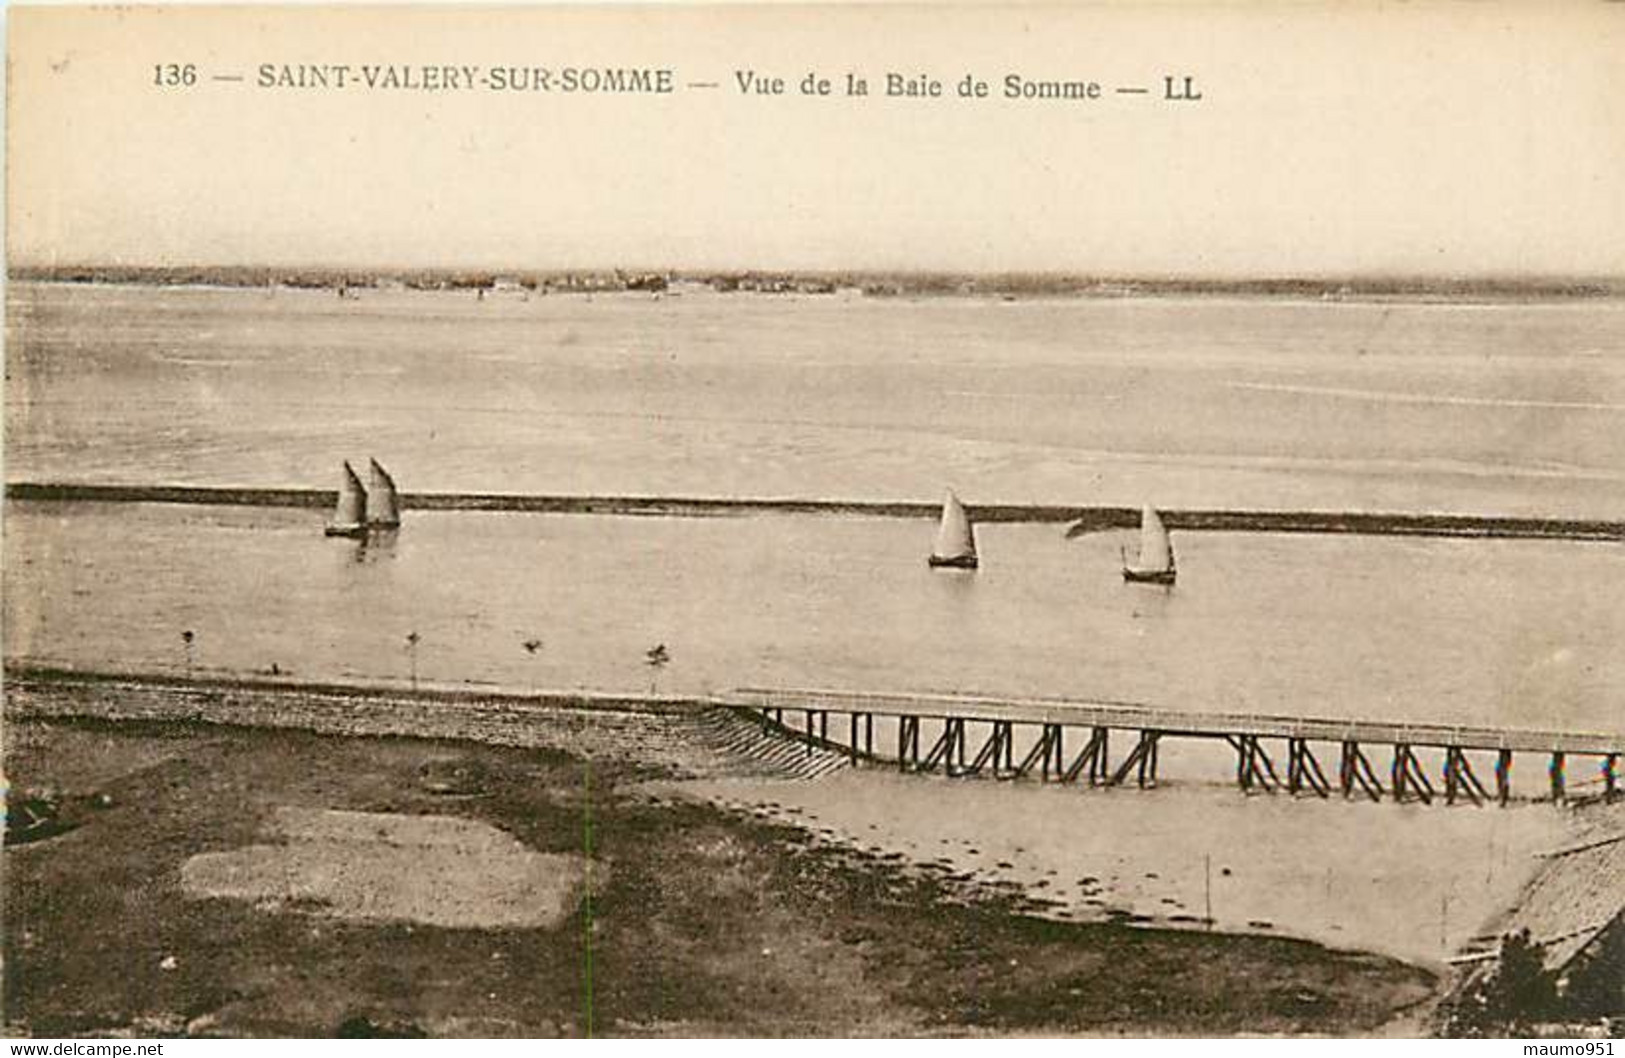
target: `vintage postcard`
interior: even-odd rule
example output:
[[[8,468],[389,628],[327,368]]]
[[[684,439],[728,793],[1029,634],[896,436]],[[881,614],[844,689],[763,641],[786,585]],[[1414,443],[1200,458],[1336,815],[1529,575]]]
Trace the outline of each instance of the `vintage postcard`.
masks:
[[[1611,1048],[1625,1009],[1625,4],[1421,3],[12,6],[7,23],[4,467],[4,1029],[29,1037],[1592,1037]]]

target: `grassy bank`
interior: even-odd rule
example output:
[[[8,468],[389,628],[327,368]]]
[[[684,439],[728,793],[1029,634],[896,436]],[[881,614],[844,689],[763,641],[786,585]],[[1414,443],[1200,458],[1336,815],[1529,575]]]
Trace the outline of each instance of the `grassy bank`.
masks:
[[[6,769],[16,787],[51,786],[71,805],[78,827],[59,837],[8,850],[5,890],[6,1020],[40,1035],[118,1031],[320,1035],[358,1026],[437,1034],[593,1034],[1354,1033],[1373,1031],[1430,993],[1432,977],[1400,962],[1288,940],[1065,923],[1034,918],[1019,895],[967,885],[887,858],[819,843],[804,830],[693,801],[653,798],[642,785],[650,772],[630,763],[585,763],[563,752],[401,738],[352,738],[167,723],[22,721],[8,730]],[[318,904],[259,907],[229,899],[187,899],[177,879],[188,857],[265,841],[268,819],[281,807],[453,815],[492,824],[538,851],[586,856],[592,880],[565,923],[550,929],[451,930],[409,923],[337,921]],[[481,778],[467,797],[434,792],[422,776],[452,762]]]

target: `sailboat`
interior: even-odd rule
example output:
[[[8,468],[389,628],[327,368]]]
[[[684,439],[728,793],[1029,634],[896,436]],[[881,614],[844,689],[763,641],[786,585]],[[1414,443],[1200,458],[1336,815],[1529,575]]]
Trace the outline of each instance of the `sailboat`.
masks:
[[[344,461],[336,509],[333,518],[326,526],[325,536],[360,538],[365,537],[367,531],[366,526],[367,493],[349,463]]]
[[[1150,505],[1142,509],[1140,549],[1137,561],[1133,566],[1128,564],[1125,557],[1123,568],[1123,577],[1126,582],[1148,583],[1172,585],[1176,578],[1175,560],[1168,532],[1159,514]]]
[[[978,558],[972,525],[963,506],[953,491],[949,489],[946,493],[938,533],[928,562],[931,567],[974,569],[978,568]]]
[[[398,494],[393,477],[374,459],[369,459],[369,482],[366,497],[366,526],[371,529],[397,529],[400,525],[400,512]]]

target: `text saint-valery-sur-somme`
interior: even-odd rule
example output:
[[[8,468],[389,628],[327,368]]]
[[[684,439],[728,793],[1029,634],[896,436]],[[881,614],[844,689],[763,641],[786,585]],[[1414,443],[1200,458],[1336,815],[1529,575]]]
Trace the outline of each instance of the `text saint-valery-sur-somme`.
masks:
[[[661,67],[472,65],[460,64],[352,64],[259,63],[254,84],[263,89],[367,89],[421,91],[466,91],[470,90],[590,93],[669,94],[675,90],[675,70]]]

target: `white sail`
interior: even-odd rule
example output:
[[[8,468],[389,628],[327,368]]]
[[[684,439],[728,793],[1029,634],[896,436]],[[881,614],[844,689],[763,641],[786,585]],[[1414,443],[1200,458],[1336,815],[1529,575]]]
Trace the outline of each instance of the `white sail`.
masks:
[[[974,566],[977,560],[977,554],[973,528],[965,509],[951,489],[946,492],[939,528],[931,556],[931,563],[935,565],[951,565]]]
[[[369,526],[392,528],[400,526],[399,502],[395,484],[388,472],[374,459],[370,459],[369,489],[366,494],[366,521]]]
[[[1147,506],[1142,509],[1140,550],[1137,567],[1139,571],[1167,571],[1173,569],[1173,559],[1168,533],[1160,516],[1152,507]]]
[[[366,492],[347,460],[343,465],[337,504],[333,519],[327,529],[330,534],[351,533],[364,528],[367,498]]]

